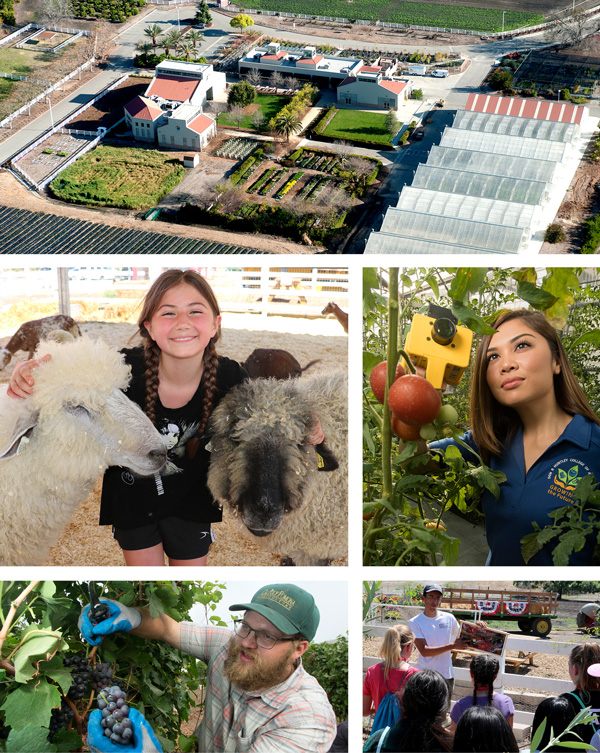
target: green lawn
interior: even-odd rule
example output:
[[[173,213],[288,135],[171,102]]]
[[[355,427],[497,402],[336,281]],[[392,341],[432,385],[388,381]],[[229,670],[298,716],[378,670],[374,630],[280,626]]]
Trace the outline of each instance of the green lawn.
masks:
[[[348,140],[360,140],[372,142],[378,144],[392,144],[392,136],[386,128],[386,114],[352,110],[339,110],[324,130],[322,134],[335,139]]]
[[[264,94],[259,93],[256,97],[254,104],[258,104],[264,117],[268,121],[278,113],[289,101],[289,97]],[[252,122],[255,111],[251,115],[247,115],[241,123],[241,127],[254,130]],[[218,125],[237,125],[232,120],[227,118],[227,113],[223,113],[218,117]]]
[[[50,185],[52,192],[59,198],[66,201],[90,205],[119,207],[130,209],[143,209],[153,206],[179,183],[185,174],[185,170],[178,161],[171,155],[150,149],[98,146],[95,150],[81,157],[72,165],[63,171]]]

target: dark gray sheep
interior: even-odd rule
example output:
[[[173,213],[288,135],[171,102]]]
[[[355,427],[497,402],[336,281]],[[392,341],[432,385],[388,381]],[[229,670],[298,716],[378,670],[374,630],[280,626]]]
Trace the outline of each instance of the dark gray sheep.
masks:
[[[244,383],[231,390],[215,410],[209,426],[211,456],[208,483],[214,498],[232,510],[254,543],[298,565],[324,565],[347,554],[347,513],[348,503],[347,480],[347,376],[339,374],[319,374],[296,380],[261,379]],[[320,420],[328,449],[338,461],[340,467],[331,471],[320,471],[317,450],[307,442],[315,427],[315,416]]]

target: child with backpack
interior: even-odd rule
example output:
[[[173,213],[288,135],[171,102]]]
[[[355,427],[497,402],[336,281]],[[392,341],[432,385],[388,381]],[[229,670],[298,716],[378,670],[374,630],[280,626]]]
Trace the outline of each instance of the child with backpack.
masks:
[[[367,671],[363,687],[363,717],[375,713],[371,733],[388,726],[394,726],[401,715],[401,709],[397,695],[410,676],[419,671],[408,664],[408,660],[413,650],[415,637],[414,633],[405,625],[398,625],[391,628],[386,632],[380,651],[380,656],[384,661],[370,667]]]

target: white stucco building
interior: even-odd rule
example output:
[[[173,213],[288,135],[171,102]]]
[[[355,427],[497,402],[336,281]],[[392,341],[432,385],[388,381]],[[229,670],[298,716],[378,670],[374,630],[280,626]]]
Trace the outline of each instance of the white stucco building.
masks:
[[[353,105],[384,109],[397,109],[402,102],[408,99],[412,90],[411,82],[384,77],[381,66],[362,66],[357,70],[355,74],[347,77],[337,88],[337,102],[341,104]]]
[[[265,46],[254,48],[238,61],[238,69],[241,76],[253,70],[258,71],[263,77],[267,77],[274,72],[278,72],[283,76],[292,76],[301,80],[308,81],[322,87],[328,88],[339,84],[350,75],[354,74],[364,64],[362,59],[344,57],[324,56],[316,53],[316,47],[288,48],[281,49],[280,43],[272,42]]]
[[[202,150],[216,132],[216,121],[203,113],[203,108],[209,100],[223,98],[226,86],[225,74],[215,72],[212,65],[174,61],[165,61],[156,66],[155,75],[144,94],[135,98],[125,106],[125,118],[132,130],[135,139],[155,143],[165,147]]]

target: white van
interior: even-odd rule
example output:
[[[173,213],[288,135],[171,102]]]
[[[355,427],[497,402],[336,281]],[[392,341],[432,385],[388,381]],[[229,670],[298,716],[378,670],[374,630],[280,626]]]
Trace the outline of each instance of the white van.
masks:
[[[431,75],[434,77],[446,77],[449,75],[448,70],[444,69],[436,69],[432,71]]]

